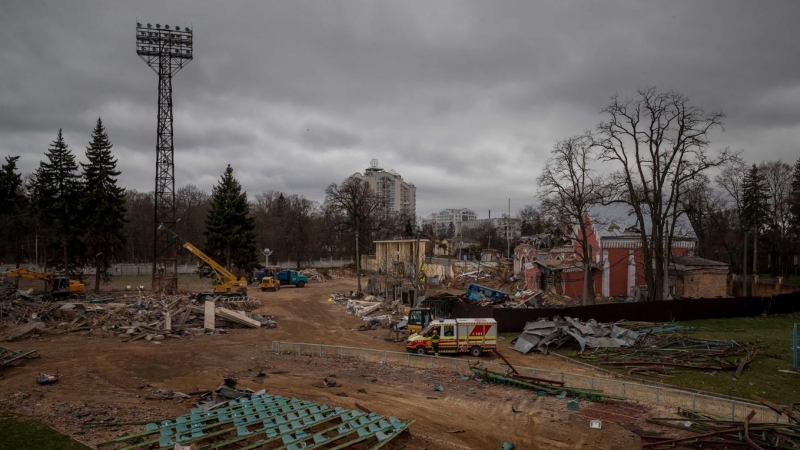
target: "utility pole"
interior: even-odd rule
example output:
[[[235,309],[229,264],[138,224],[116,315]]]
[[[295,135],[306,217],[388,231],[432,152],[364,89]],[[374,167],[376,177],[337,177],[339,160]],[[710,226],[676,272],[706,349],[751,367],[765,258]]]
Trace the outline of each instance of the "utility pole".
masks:
[[[508,200],[508,214],[506,222],[507,226],[507,256],[510,260],[511,256],[510,250],[511,232],[511,226],[510,221],[511,217],[510,212],[510,197]]]
[[[362,292],[361,291],[361,273],[360,268],[359,237],[359,225],[357,220],[356,223],[356,231],[355,235],[356,247],[356,257],[357,277],[358,293]]]
[[[747,295],[747,237],[747,233],[748,232],[744,231],[744,241],[743,264],[742,263],[743,270],[743,296],[746,297]]]
[[[758,274],[758,267],[757,250],[757,246],[758,230],[757,228],[754,232],[753,241],[753,267],[752,274],[754,275]]]

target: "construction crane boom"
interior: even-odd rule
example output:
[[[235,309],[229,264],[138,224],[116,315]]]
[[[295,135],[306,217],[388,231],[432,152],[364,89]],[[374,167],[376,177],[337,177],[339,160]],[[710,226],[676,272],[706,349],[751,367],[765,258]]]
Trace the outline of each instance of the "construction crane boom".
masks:
[[[166,231],[180,242],[182,247],[186,249],[205,263],[209,265],[214,272],[217,283],[213,287],[213,292],[202,294],[202,296],[208,295],[214,297],[245,297],[247,293],[247,282],[244,277],[239,278],[222,265],[218,263],[209,256],[162,224],[157,229],[162,232]]]

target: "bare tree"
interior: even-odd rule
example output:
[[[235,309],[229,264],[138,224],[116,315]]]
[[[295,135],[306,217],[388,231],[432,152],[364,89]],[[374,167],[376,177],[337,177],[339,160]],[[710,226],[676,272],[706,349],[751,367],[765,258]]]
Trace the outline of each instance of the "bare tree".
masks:
[[[603,111],[608,119],[598,126],[603,148],[602,159],[618,166],[612,177],[613,192],[623,193],[617,199],[630,204],[639,221],[646,281],[650,300],[664,299],[667,285],[666,268],[677,222],[682,212],[680,198],[686,184],[696,179],[708,169],[719,165],[730,157],[727,149],[714,156],[708,154],[710,131],[722,126],[723,113],[719,112],[707,113],[691,104],[685,96],[673,91],[657,92],[655,87],[638,91],[636,97],[623,100],[615,96]]]
[[[335,221],[331,225],[338,228],[354,232],[355,236],[355,252],[357,273],[358,291],[362,291],[360,259],[360,238],[366,237],[375,229],[374,225],[381,203],[369,185],[367,181],[357,176],[351,176],[338,185],[334,183],[326,187],[326,195],[325,206],[329,213],[328,217]]]
[[[759,168],[766,181],[769,209],[766,234],[769,245],[769,253],[771,260],[770,270],[773,275],[784,274],[788,273],[788,263],[787,259],[791,248],[791,235],[792,217],[790,209],[793,172],[793,167],[782,161],[776,160],[761,163]]]
[[[587,131],[582,134],[570,137],[556,143],[538,181],[542,209],[551,215],[574,224],[569,237],[578,242],[581,250],[579,256],[583,266],[583,292],[582,301],[583,305],[593,304],[595,296],[591,273],[591,248],[589,242],[589,213],[591,208],[603,201],[604,180],[595,170],[598,155],[601,149],[591,132]]]

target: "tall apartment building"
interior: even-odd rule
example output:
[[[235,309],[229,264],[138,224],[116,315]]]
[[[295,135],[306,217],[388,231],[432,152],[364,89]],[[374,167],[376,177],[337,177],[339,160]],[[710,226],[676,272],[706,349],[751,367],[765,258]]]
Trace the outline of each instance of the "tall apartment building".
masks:
[[[410,217],[416,217],[416,188],[414,184],[406,182],[399,173],[393,170],[385,171],[378,166],[378,161],[374,158],[370,163],[370,167],[366,169],[363,175],[357,173],[353,176],[358,176],[367,181],[377,196],[382,202],[382,214],[387,216],[394,213],[402,213]]]
[[[456,234],[460,234],[463,223],[477,220],[477,215],[473,210],[465,208],[459,208],[455,209],[443,209],[437,213],[432,213],[422,222],[431,224],[436,232],[437,233],[445,232],[449,227],[450,223],[453,223]]]

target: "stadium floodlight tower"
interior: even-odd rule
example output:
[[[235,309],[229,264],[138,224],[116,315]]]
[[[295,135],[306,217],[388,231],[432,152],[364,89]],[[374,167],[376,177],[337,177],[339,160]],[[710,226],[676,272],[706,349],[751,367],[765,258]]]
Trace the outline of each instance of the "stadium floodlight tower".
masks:
[[[159,77],[156,155],[156,169],[154,199],[154,243],[152,281],[154,292],[169,294],[177,292],[177,246],[170,238],[172,234],[158,232],[159,224],[171,230],[176,225],[176,213],[174,167],[172,77],[192,60],[193,40],[192,29],[156,24],[154,28],[149,22],[146,26],[136,22],[136,39],[137,53]]]

